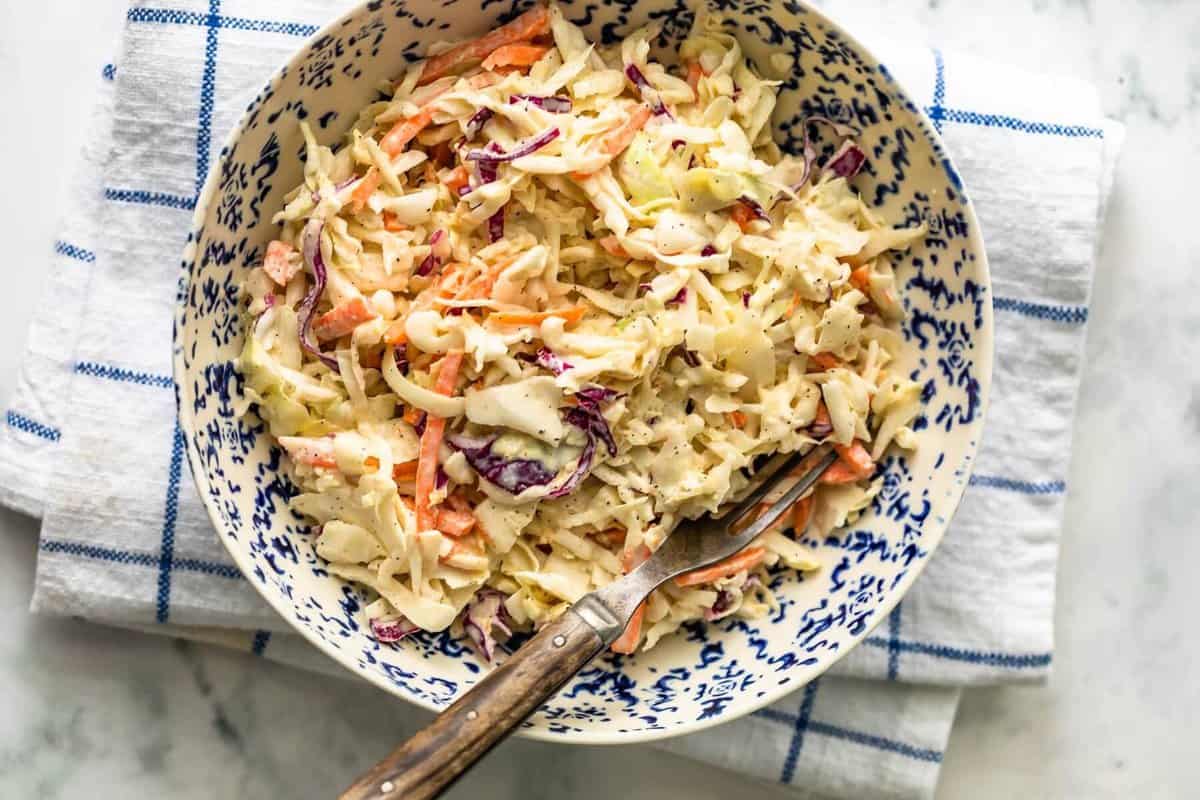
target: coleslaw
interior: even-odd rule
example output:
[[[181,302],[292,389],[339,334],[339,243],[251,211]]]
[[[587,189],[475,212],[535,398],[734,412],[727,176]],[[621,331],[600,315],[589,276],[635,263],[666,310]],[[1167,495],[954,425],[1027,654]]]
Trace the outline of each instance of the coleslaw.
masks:
[[[718,18],[700,16],[670,69],[649,56],[658,31],[644,27],[610,49],[596,46],[553,5],[536,7],[482,38],[437,49],[364,110],[338,149],[321,146],[306,125],[304,178],[275,218],[282,230],[243,286],[252,319],[240,363],[249,399],[289,457],[300,489],[292,508],[315,522],[315,547],[332,574],[367,588],[374,599],[366,609],[376,639],[392,643],[420,630],[465,632],[489,661],[513,632],[535,628],[643,561],[682,520],[715,510],[747,488],[759,457],[834,441],[842,457],[794,510],[789,531],[779,525],[732,559],[665,584],[646,601],[613,649],[624,654],[651,647],[686,622],[766,614],[774,605],[768,573],[781,568],[809,571],[820,567],[801,535],[817,538],[855,518],[880,490],[875,465],[890,446],[913,448],[921,387],[890,369],[903,341],[897,325],[903,315],[889,254],[923,237],[924,228],[889,228],[848,183],[867,161],[851,130],[819,116],[806,120],[803,153],[783,154],[771,137],[777,82],[759,77]],[[834,138],[832,155],[820,159],[811,132]]]

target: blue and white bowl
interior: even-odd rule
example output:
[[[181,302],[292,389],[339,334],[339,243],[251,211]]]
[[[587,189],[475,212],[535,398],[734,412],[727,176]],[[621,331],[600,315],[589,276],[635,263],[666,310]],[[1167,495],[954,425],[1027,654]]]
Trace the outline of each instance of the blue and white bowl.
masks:
[[[592,664],[526,723],[525,733],[536,738],[577,743],[630,743],[692,732],[749,713],[813,680],[865,637],[903,597],[939,544],[962,495],[981,435],[992,366],[992,311],[987,263],[975,214],[936,132],[885,68],[837,25],[802,3],[708,0],[727,19],[748,56],[762,66],[774,52],[793,56],[795,67],[781,92],[775,127],[782,147],[796,149],[804,115],[820,114],[858,126],[869,162],[853,183],[882,216],[898,224],[929,223],[929,236],[897,264],[907,312],[904,370],[925,385],[917,452],[887,460],[884,490],[857,523],[824,541],[808,541],[827,568],[803,579],[786,571],[772,581],[782,607],[767,619],[698,624],[635,657],[605,656]],[[434,40],[477,35],[514,14],[514,9],[485,0],[376,0],[360,6],[316,35],[261,91],[226,145],[199,202],[196,227],[184,259],[187,285],[177,311],[175,368],[180,416],[191,470],[218,534],[247,578],[296,630],[345,667],[403,699],[436,710],[484,676],[487,667],[465,643],[443,635],[422,635],[391,646],[373,640],[363,615],[364,595],[325,571],[305,522],[287,509],[294,488],[282,468],[282,453],[264,432],[238,419],[243,384],[235,366],[245,333],[236,290],[277,231],[270,218],[302,176],[300,119],[307,119],[325,143],[337,142],[382,81],[395,76]],[[649,20],[661,23],[670,52],[689,29],[693,13],[683,0],[606,0],[602,3],[567,2],[564,9],[595,39],[611,42]]]

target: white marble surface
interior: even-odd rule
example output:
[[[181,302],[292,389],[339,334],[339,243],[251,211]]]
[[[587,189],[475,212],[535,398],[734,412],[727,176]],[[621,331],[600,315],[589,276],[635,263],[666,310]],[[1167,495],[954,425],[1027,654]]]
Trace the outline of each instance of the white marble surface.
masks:
[[[1055,674],[1048,687],[968,690],[945,759],[939,798],[1078,797],[1195,797],[1200,785],[1200,681],[1196,680],[1200,649],[1190,617],[1200,605],[1200,511],[1200,231],[1191,197],[1200,172],[1200,4],[1193,0],[1021,0],[983,5],[969,0],[865,0],[858,6],[906,36],[927,28],[932,40],[999,60],[1089,78],[1099,85],[1107,112],[1128,124],[1128,134],[1097,271],[1076,435],[1059,588]],[[384,697],[368,687],[325,681],[260,661],[66,620],[34,618],[27,613],[36,549],[36,522],[0,510],[0,796],[28,798],[263,798],[328,796],[383,743],[404,734]],[[116,49],[116,25],[104,2],[0,3],[0,144],[9,191],[0,194],[0,219],[4,219],[4,289],[0,297],[0,407],[12,393],[24,333],[54,236],[55,204],[85,130],[78,127],[97,73]],[[749,790],[765,800],[795,795],[641,748],[580,749],[514,741],[453,791],[453,798],[725,800]]]

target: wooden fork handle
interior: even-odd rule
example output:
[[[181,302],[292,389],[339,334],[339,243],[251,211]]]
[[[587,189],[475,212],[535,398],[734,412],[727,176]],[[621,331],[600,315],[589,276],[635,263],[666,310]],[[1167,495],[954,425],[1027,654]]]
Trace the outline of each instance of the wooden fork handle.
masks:
[[[340,800],[428,800],[437,797],[476,761],[495,746],[605,647],[599,633],[575,611],[568,609],[561,617],[542,628],[536,635],[441,714],[432,723],[388,755],[340,796]]]

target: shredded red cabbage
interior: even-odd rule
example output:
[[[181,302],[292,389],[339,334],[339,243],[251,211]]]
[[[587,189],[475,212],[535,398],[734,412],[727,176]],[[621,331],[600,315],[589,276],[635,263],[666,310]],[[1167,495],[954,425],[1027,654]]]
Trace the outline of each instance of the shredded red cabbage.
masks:
[[[591,385],[580,388],[574,395],[582,404],[588,404],[597,407],[601,404],[611,402],[621,398],[623,394],[615,390],[600,386]]]
[[[658,93],[635,64],[628,64],[625,68],[625,73],[628,78],[641,93],[644,99],[651,107],[654,115],[664,115],[672,117],[663,103]]]
[[[732,609],[738,598],[732,592],[722,589],[718,591],[717,598],[712,606],[704,611],[704,616],[705,620],[710,622],[715,621],[726,615]]]
[[[746,594],[762,584],[757,575],[750,574],[740,587],[729,587],[718,591],[718,596],[712,607],[705,610],[704,616],[707,621],[715,621],[731,613]]]
[[[573,365],[563,360],[556,354],[548,348],[542,346],[535,355],[524,353],[520,353],[516,356],[522,360],[536,364],[550,371],[555,375],[560,375],[567,370],[572,369]]]
[[[486,123],[494,116],[494,112],[488,108],[481,108],[469,119],[465,127],[464,133],[467,140],[473,139],[479,134]]]
[[[496,590],[486,587],[479,590],[467,606],[463,616],[463,628],[486,661],[492,663],[496,650],[497,642],[494,632],[498,631],[506,642],[513,634],[512,621],[504,604],[506,596]]]
[[[551,482],[557,474],[542,463],[533,459],[508,459],[490,452],[497,437],[486,439],[475,439],[457,434],[447,436],[446,440],[453,447],[461,452],[474,470],[490,482],[511,493],[518,494],[533,486],[542,486]]]
[[[317,358],[327,366],[336,371],[339,367],[336,358],[323,353],[311,335],[311,326],[317,305],[324,291],[327,280],[327,270],[321,254],[320,239],[324,224],[320,218],[314,217],[309,220],[303,232],[302,243],[302,252],[304,260],[313,273],[314,283],[298,308],[300,342],[303,349]]]
[[[414,274],[417,277],[426,277],[441,265],[444,257],[449,246],[449,242],[443,229],[437,229],[431,236],[429,242],[431,251],[418,267]]]
[[[688,291],[687,287],[684,287],[679,290],[675,296],[666,302],[666,305],[681,304],[686,302],[688,295]]]
[[[571,98],[563,96],[544,96],[521,94],[511,96],[509,102],[514,103],[520,101],[526,101],[550,113],[570,113],[573,107]]]
[[[620,397],[622,393],[600,386],[588,386],[580,389],[575,395],[579,406],[564,409],[562,413],[565,421],[583,431],[588,438],[574,470],[569,478],[561,486],[549,493],[549,497],[556,498],[568,495],[575,490],[588,472],[595,455],[597,438],[603,441],[611,456],[617,453],[617,447],[607,422],[600,410],[600,405]]]
[[[441,465],[438,465],[435,474],[435,488],[439,490],[448,485],[450,479],[448,474],[444,470]]]
[[[686,142],[681,139],[677,139],[672,141],[671,145],[672,149],[678,149],[685,146]]]
[[[552,498],[558,498],[571,494],[587,474],[595,454],[595,438],[589,433],[583,450],[572,474],[562,485],[547,495]]]
[[[751,292],[743,292],[742,297],[742,303],[745,308],[749,308],[750,304],[751,296]]]
[[[503,206],[487,219],[487,225],[489,242],[493,243],[503,238],[504,232],[505,211]],[[489,160],[478,160],[479,186],[485,185],[496,180],[498,172],[498,162]],[[482,152],[491,154],[502,155],[501,149],[492,141]]]
[[[391,620],[374,619],[370,620],[371,630],[377,641],[384,643],[395,643],[420,630],[420,628],[402,616]]]
[[[558,137],[561,133],[558,127],[553,127],[540,134],[517,145],[512,151],[505,153],[496,148],[487,148],[471,150],[466,156],[467,160],[498,163],[512,161],[537,151]]]
[[[860,147],[851,139],[846,139],[824,167],[839,177],[848,178],[857,174],[865,164],[866,156]]]
[[[569,423],[604,442],[610,455],[616,455],[617,447],[608,424],[600,409],[600,405],[619,396],[619,394],[603,387],[586,387],[578,391],[575,396],[580,404],[576,407],[563,410],[564,419]]]
[[[706,244],[702,249],[700,253],[702,257],[709,257],[716,254],[717,252],[716,248],[710,244]]]
[[[505,215],[505,207],[501,206],[487,221],[489,243],[493,243],[498,241],[504,237]]]
[[[802,154],[804,162],[804,168],[800,178],[793,187],[793,191],[798,191],[808,180],[812,173],[812,167],[816,160],[817,154],[811,143],[809,135],[809,124],[820,124],[829,126],[837,136],[847,139],[858,135],[858,131],[851,126],[842,124],[822,115],[809,115],[802,124]],[[857,168],[862,168],[860,163]]]

